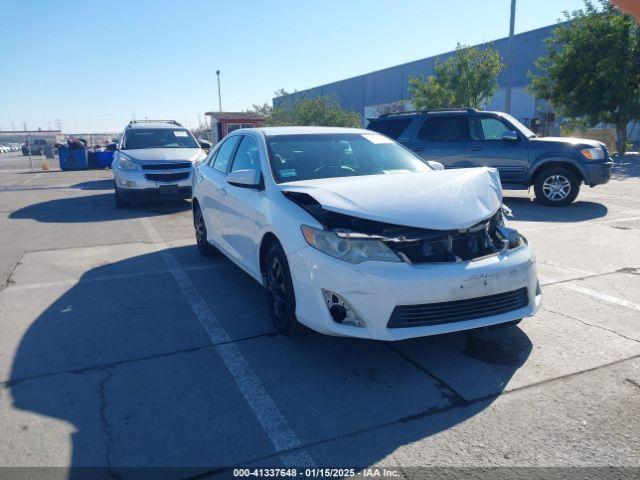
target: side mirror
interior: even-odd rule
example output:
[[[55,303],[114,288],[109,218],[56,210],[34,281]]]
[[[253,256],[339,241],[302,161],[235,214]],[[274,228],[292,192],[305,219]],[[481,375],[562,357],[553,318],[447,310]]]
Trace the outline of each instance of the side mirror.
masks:
[[[502,139],[503,141],[507,141],[514,142],[519,140],[518,134],[514,131],[505,131],[502,135]]]
[[[229,173],[227,177],[227,183],[238,187],[247,188],[255,188],[257,189],[261,187],[261,184],[258,172],[253,169],[247,169],[243,170],[239,170],[235,171]]]
[[[429,166],[435,170],[444,170],[445,168],[443,164],[439,162],[435,161],[428,161]]]
[[[201,140],[199,142],[200,147],[204,149],[209,150],[211,149],[211,143],[207,141]]]

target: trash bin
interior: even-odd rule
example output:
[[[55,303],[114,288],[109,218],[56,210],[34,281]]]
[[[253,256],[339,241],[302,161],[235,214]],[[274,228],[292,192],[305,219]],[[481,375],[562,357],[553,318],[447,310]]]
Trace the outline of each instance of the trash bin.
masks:
[[[96,156],[96,152],[92,150],[87,150],[87,164],[89,169],[94,169],[98,168],[98,166]]]
[[[59,154],[60,170],[70,170],[87,169],[87,159],[86,150],[82,149],[77,149],[59,148]]]
[[[96,152],[96,156],[97,164],[98,168],[110,168],[114,158],[114,151],[102,151],[100,152]]]

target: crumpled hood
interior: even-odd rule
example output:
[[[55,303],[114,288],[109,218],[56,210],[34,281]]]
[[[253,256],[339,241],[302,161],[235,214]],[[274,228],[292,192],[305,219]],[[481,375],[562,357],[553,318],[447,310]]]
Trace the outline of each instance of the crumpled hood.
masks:
[[[153,148],[149,149],[141,149],[121,150],[122,153],[134,161],[142,162],[149,161],[159,162],[168,161],[187,161],[194,162],[204,158],[205,154],[200,148]]]
[[[502,191],[498,172],[493,168],[475,168],[408,173],[399,173],[311,180],[287,183],[280,186],[283,191],[306,193],[319,202],[324,209],[361,218],[404,226],[441,230],[466,229],[489,217],[498,211],[502,203]]]
[[[535,142],[561,143],[565,145],[569,144],[580,145],[584,145],[588,147],[595,148],[601,148],[604,144],[599,141],[580,138],[572,137],[535,137],[530,139],[530,141]]]

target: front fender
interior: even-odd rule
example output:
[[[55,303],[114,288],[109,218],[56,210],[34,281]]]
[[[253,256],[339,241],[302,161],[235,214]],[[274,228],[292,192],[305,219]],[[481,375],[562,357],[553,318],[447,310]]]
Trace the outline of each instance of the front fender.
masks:
[[[543,169],[551,165],[556,165],[563,164],[569,168],[576,171],[584,181],[585,176],[584,169],[584,163],[579,159],[578,155],[564,154],[562,155],[547,155],[537,158],[529,170],[528,177],[527,179],[529,184],[532,184],[537,174]]]

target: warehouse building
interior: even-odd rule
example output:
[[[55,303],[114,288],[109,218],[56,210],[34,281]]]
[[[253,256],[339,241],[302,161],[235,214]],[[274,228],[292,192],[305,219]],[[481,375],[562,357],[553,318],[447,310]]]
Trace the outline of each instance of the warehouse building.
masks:
[[[410,77],[433,75],[436,60],[443,62],[456,52],[452,51],[443,54],[423,59],[301,91],[273,99],[274,107],[292,104],[304,96],[312,97],[335,94],[343,107],[358,112],[363,118],[363,123],[366,124],[366,118],[376,117],[380,114],[395,111],[411,110],[411,96],[409,92],[409,81]],[[549,38],[557,25],[552,25],[518,34],[513,37],[513,54],[512,99],[511,114],[525,124],[547,132],[557,130],[557,124],[553,123],[554,114],[550,112],[546,102],[529,95],[525,89],[529,82],[528,72],[536,72],[535,61],[541,56],[546,55],[545,39]],[[505,111],[505,95],[507,80],[507,71],[505,67],[499,76],[498,81],[500,88],[485,106],[487,110]],[[492,45],[500,54],[505,64],[507,57],[508,37],[476,46],[481,48]]]

